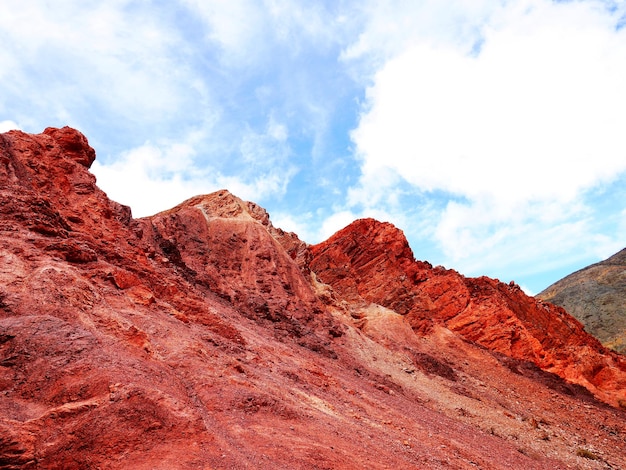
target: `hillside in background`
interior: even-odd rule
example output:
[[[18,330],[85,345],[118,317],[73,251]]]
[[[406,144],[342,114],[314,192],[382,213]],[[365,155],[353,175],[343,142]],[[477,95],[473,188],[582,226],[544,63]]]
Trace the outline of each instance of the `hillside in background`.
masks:
[[[466,276],[416,259],[400,229],[372,219],[360,219],[314,247],[272,225],[267,211],[224,190],[190,199],[172,209],[147,218],[133,219],[130,209],[107,198],[88,169],[96,157],[84,136],[71,128],[48,128],[39,136],[15,131],[0,135],[0,469],[198,469],[344,469],[362,468],[505,469],[626,468],[626,359],[604,347],[562,308],[527,296],[516,284]]]
[[[567,276],[545,289],[536,297],[563,307],[583,324],[586,330],[597,338],[607,347],[622,353],[626,352],[626,248],[604,261],[591,265]]]

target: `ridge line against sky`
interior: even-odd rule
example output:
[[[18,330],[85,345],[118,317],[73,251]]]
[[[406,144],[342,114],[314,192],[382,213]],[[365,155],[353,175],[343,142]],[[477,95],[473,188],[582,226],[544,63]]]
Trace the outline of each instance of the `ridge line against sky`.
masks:
[[[393,222],[404,231],[417,257],[473,276],[484,275],[517,282],[534,294],[570,272],[609,256],[626,246],[626,147],[622,141],[626,122],[626,2],[622,1],[476,0],[319,1],[269,0],[83,1],[5,0],[0,7],[0,132],[15,128],[38,134],[46,127],[69,125],[83,131],[98,154],[92,170],[111,199],[130,205],[136,218],[167,209],[192,196],[225,188],[268,209],[275,225],[294,232],[310,244],[321,241],[359,216]]]

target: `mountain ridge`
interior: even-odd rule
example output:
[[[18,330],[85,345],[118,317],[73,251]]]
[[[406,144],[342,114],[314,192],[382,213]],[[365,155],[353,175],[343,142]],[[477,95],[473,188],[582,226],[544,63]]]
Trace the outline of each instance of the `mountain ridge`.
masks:
[[[49,129],[38,135],[14,131],[0,135],[0,468],[376,468],[626,468],[623,400],[626,376],[623,357],[604,349],[558,309],[529,299],[515,287],[484,278],[469,281],[456,272],[416,261],[401,231],[390,224],[368,220],[355,222],[324,243],[312,246],[273,226],[266,211],[225,191],[192,198],[165,212],[134,220],[130,208],[108,199],[88,170],[96,155],[84,136],[71,128]],[[544,311],[549,335],[538,339],[517,316]],[[527,334],[534,347],[513,348],[512,331]],[[480,335],[474,327],[489,318],[490,336]],[[582,356],[572,357],[571,344],[587,347]],[[497,314],[507,302],[524,309]],[[571,326],[572,338],[560,336],[561,324]]]
[[[368,301],[379,304],[405,315],[410,325],[417,331],[428,331],[436,321],[466,339],[513,358],[532,362],[541,368],[593,390],[597,375],[601,373],[605,378],[613,373],[612,364],[590,358],[599,354],[615,358],[615,371],[619,376],[625,370],[623,360],[607,351],[595,338],[585,333],[582,324],[569,315],[564,309],[530,298],[514,283],[505,284],[487,277],[467,278],[454,271],[439,267],[433,269],[429,263],[415,260],[406,239],[393,225],[362,218],[311,249],[314,255],[311,268],[338,292],[348,292],[347,299],[355,299],[354,289]],[[356,243],[354,237],[370,231],[371,235]],[[368,245],[368,251],[355,249],[360,245]],[[363,252],[368,253],[364,264],[360,258]],[[624,386],[618,381],[615,391]],[[345,288],[346,279],[351,285]],[[604,395],[598,389],[595,394]]]

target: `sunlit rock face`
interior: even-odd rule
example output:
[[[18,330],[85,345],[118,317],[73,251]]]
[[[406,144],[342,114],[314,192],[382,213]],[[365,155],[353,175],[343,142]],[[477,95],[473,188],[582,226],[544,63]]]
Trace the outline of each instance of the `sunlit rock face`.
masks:
[[[70,128],[48,129],[38,136],[15,131],[0,135],[0,468],[135,468],[139,469],[254,468],[300,469],[323,468],[579,468],[626,467],[623,400],[626,374],[623,358],[606,350],[562,309],[525,296],[517,287],[486,278],[471,279],[415,259],[400,229],[372,220],[359,220],[316,247],[272,225],[267,211],[224,190],[191,199],[170,210],[142,219],[133,219],[129,208],[108,199],[88,170],[96,155],[83,134]]]
[[[313,258],[311,267],[321,281],[326,282],[347,299],[356,302],[360,300],[378,304],[400,313],[416,332],[429,331],[435,324],[444,326],[467,340],[513,358],[531,362],[544,370],[552,372],[570,381],[584,386],[598,396],[609,402],[624,398],[624,358],[606,350],[595,338],[585,333],[581,324],[560,307],[529,297],[514,283],[505,284],[487,277],[467,278],[455,271],[439,267],[433,268],[429,263],[416,261],[403,233],[390,224],[367,219],[356,221],[321,244],[312,247]]]

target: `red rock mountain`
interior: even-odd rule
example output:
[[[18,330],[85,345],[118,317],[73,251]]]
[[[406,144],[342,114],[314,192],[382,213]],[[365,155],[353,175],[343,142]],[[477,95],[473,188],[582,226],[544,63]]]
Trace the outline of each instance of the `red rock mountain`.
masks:
[[[96,155],[84,136],[71,128],[49,129],[36,136],[15,131],[0,135],[0,469],[127,469],[235,469],[256,468],[293,469],[414,468],[493,469],[626,468],[626,363],[623,357],[605,349],[562,309],[526,296],[517,286],[486,278],[471,279],[415,259],[401,230],[373,220],[358,220],[323,243],[312,247],[272,225],[266,211],[225,191],[193,198],[170,210],[147,218],[133,220],[130,209],[108,199],[88,170]]]

